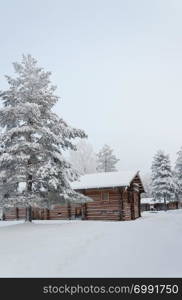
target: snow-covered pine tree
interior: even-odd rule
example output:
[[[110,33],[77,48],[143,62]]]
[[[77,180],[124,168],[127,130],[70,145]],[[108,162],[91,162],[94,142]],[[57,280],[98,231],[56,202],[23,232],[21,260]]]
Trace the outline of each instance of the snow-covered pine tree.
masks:
[[[69,157],[70,155],[69,159],[74,168],[79,172],[79,174],[83,175],[85,174],[96,173],[96,164],[97,166],[96,159],[96,154],[94,153],[92,145],[88,143],[88,142],[84,140],[80,140],[76,145],[77,150],[76,151],[70,150]]]
[[[177,154],[177,158],[175,163],[174,174],[175,191],[175,196],[176,200],[181,200],[182,202],[182,146],[181,148]]]
[[[111,147],[107,145],[104,145],[102,149],[101,149],[97,155],[97,171],[100,172],[110,172],[117,171],[116,169],[116,165],[119,160],[119,159],[115,158],[117,157],[113,154],[113,149],[109,148]]]
[[[156,201],[157,200],[158,200],[164,203],[165,207],[166,210],[167,208],[167,201],[169,201],[173,199],[174,194],[174,190],[173,177],[170,162],[169,155],[165,155],[163,151],[159,150],[156,154],[153,159],[152,166],[152,195]]]
[[[55,95],[55,86],[51,85],[50,78],[51,72],[46,72],[41,68],[37,66],[37,62],[31,55],[22,57],[22,62],[13,64],[17,77],[13,78],[6,76],[9,86],[8,90],[0,92],[0,97],[3,106],[0,112],[0,125],[2,129],[0,137],[1,148],[0,159],[1,196],[1,202],[3,206],[29,206],[36,205],[44,207],[48,206],[49,193],[53,193],[58,194],[60,198],[70,201],[81,201],[85,202],[89,199],[71,189],[70,182],[78,178],[78,174],[72,168],[69,162],[66,161],[62,154],[63,150],[71,149],[77,150],[71,140],[78,137],[83,139],[87,135],[81,130],[70,127],[65,121],[57,116],[52,110],[53,106],[57,103],[59,97]]]

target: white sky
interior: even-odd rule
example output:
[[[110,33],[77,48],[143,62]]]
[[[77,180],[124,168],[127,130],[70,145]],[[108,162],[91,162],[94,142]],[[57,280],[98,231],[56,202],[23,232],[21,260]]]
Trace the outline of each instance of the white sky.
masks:
[[[11,63],[21,59],[21,54],[32,54],[46,70],[52,71],[52,80],[58,87],[58,93],[62,99],[55,108],[56,112],[73,126],[84,129],[89,136],[89,140],[97,152],[106,143],[112,146],[120,160],[119,168],[122,170],[139,169],[145,172],[149,170],[153,156],[158,149],[163,149],[170,154],[173,163],[181,145],[182,121],[181,117],[182,105],[182,0],[176,0],[48,0],[22,0],[6,1],[0,0],[1,13],[0,26],[1,47],[0,52],[0,70],[1,90],[6,86],[4,74],[11,75],[13,70]]]

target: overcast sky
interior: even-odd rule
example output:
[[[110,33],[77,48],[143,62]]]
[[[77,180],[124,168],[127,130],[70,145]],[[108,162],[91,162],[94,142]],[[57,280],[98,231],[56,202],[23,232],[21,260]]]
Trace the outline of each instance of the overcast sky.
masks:
[[[176,153],[182,145],[182,6],[182,0],[54,0],[5,0],[0,0],[0,37],[1,41],[0,54],[0,89],[6,88],[4,74],[12,75],[13,69],[11,63],[15,61],[20,61],[22,53],[31,54],[38,59],[40,65],[46,69],[52,71],[52,82],[58,86],[57,93],[63,98],[57,105],[55,111],[71,125],[85,130],[96,152],[106,143],[112,146],[120,160],[119,168],[125,170],[138,169],[144,172],[149,172],[152,158],[158,149],[163,149],[169,154],[173,163],[176,157]]]

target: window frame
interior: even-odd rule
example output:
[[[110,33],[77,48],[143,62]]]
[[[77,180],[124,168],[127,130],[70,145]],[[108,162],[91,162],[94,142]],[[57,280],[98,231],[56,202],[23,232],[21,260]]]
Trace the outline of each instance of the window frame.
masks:
[[[102,191],[101,194],[101,200],[104,201],[109,201],[109,197],[110,199],[109,195],[109,191]],[[107,194],[107,199],[104,199],[104,196],[102,195]]]

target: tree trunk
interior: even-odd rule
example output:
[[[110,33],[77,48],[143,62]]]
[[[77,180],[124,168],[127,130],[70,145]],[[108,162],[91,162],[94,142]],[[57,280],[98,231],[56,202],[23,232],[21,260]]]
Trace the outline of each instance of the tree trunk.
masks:
[[[26,215],[26,222],[32,222],[32,207],[30,206],[28,206],[26,212],[27,212]]]
[[[27,191],[30,195],[32,192],[32,176],[29,172],[29,168],[31,167],[32,161],[31,156],[29,160],[28,159],[27,170]],[[26,221],[28,222],[32,222],[32,208],[30,204],[27,208]],[[28,134],[26,139],[28,142],[32,142],[32,139],[31,134]],[[32,122],[30,119],[28,123],[30,126],[34,124]]]
[[[20,219],[19,218],[19,208],[17,206],[16,211],[16,220]]]
[[[166,195],[164,198],[164,210],[167,211],[167,206]]]

